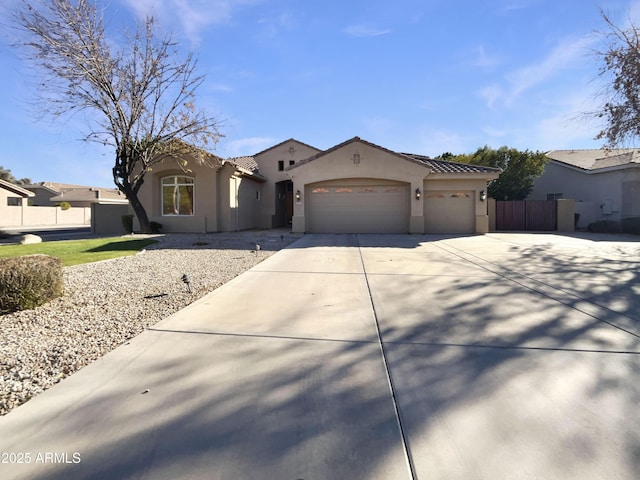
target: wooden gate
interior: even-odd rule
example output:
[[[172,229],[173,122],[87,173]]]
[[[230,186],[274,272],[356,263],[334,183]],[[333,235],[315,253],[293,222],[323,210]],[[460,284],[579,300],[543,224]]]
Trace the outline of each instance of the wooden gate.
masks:
[[[553,231],[557,230],[557,206],[555,200],[533,200],[523,201],[496,201],[496,230],[501,231]]]

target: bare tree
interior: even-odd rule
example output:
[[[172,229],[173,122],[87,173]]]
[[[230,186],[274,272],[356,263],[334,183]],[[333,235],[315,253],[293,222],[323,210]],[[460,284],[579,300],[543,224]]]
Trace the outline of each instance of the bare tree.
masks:
[[[603,98],[602,107],[592,115],[604,121],[604,126],[596,138],[605,140],[606,146],[611,148],[628,143],[640,137],[640,28],[631,22],[628,27],[622,28],[616,25],[605,11],[601,9],[601,15],[608,27],[608,31],[601,34],[605,41],[605,47],[595,53],[602,61],[599,72],[601,77],[605,80],[605,86],[600,93]]]
[[[169,35],[158,36],[153,18],[149,17],[118,45],[106,37],[102,10],[89,0],[49,0],[38,6],[24,0],[22,8],[15,12],[16,25],[26,34],[19,46],[26,47],[27,58],[42,69],[45,88],[42,92],[48,113],[55,117],[79,111],[91,111],[94,121],[84,139],[113,146],[115,150],[113,180],[129,201],[137,217],[142,231],[150,231],[148,215],[137,196],[146,176],[155,164],[168,156],[182,163],[187,156],[203,163],[216,158],[204,150],[208,145],[215,144],[220,137],[218,120],[195,108],[193,101],[195,91],[204,82],[204,77],[196,73],[196,62],[191,53],[182,57],[178,54],[177,45]]]

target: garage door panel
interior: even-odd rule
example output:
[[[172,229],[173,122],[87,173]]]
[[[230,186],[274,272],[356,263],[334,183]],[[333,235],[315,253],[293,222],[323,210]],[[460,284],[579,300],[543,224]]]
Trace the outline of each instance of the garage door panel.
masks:
[[[425,233],[475,233],[475,211],[474,196],[472,191],[426,191],[424,197]]]
[[[309,231],[313,233],[406,233],[408,229],[409,204],[408,193],[408,187],[401,185],[396,186],[382,185],[365,185],[351,186],[326,184],[308,189],[308,201]]]

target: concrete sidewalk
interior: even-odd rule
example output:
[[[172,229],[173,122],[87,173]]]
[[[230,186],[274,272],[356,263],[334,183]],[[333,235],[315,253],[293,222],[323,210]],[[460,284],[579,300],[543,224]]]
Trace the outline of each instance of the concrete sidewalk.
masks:
[[[386,479],[635,478],[640,470],[640,339],[638,330],[640,253],[638,243],[622,238],[494,234],[468,237],[389,235],[308,235],[217,290],[0,419],[0,452],[8,455],[0,467],[0,478],[48,479],[179,478],[303,479]]]

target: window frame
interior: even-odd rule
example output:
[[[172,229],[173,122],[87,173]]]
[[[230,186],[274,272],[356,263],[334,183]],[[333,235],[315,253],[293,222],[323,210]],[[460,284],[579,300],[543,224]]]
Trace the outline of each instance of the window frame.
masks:
[[[160,179],[160,202],[161,216],[166,217],[192,217],[196,215],[195,194],[195,178],[187,175],[174,174],[165,176]],[[165,187],[174,187],[174,191],[178,194],[177,204],[178,208],[178,213],[165,213]],[[191,213],[180,213],[180,205],[181,203],[180,198],[181,192],[180,187],[191,187]],[[191,181],[191,183],[178,181],[179,177],[181,179],[187,179]],[[173,183],[164,184],[166,179],[173,179]]]

